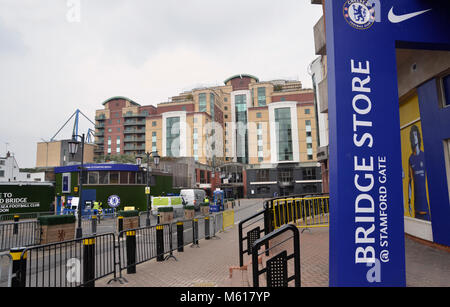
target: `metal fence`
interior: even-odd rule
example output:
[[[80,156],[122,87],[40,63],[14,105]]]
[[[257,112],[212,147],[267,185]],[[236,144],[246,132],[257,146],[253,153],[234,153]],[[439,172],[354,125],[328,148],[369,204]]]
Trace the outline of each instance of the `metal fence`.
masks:
[[[0,251],[5,251],[11,248],[21,246],[29,246],[36,245],[40,243],[40,226],[38,221],[20,221],[17,222],[0,223]]]
[[[30,212],[28,213],[22,213],[8,214],[4,214],[0,215],[0,222],[11,221],[13,221],[15,216],[18,216],[20,220],[29,219],[35,219],[41,216],[52,215],[54,215],[54,212]]]
[[[12,287],[69,287],[94,286],[97,280],[113,274],[113,279],[122,282],[122,271],[126,269],[129,274],[136,272],[136,265],[154,259],[158,261],[175,259],[174,251],[183,252],[185,246],[200,247],[199,240],[204,239],[214,239],[217,233],[223,229],[223,212],[213,215],[198,217],[191,220],[179,220],[169,224],[161,224],[116,232],[86,236],[80,239],[21,248],[12,248],[20,245],[11,244],[10,254],[15,261],[19,261],[19,264],[15,264],[11,283]],[[84,226],[88,227],[92,221],[88,220]],[[24,224],[29,222],[19,222]]]
[[[13,263],[12,256],[9,254],[1,254],[0,257],[0,287],[11,287],[12,271],[12,267]]]
[[[13,280],[13,286],[34,287],[73,287],[94,285],[94,281],[114,273],[116,272],[115,265],[115,243],[116,241],[115,234],[109,233],[80,239],[36,246],[27,248],[22,251],[20,257],[20,269],[16,272],[16,276]]]

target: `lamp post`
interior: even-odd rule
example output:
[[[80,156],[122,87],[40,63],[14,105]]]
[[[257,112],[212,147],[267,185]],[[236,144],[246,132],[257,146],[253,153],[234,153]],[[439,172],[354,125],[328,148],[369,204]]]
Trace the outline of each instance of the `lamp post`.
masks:
[[[84,159],[84,152],[85,134],[82,134],[82,136],[78,135],[74,135],[72,136],[72,140],[68,142],[69,146],[69,152],[72,156],[72,157],[77,153],[78,149],[79,142],[75,139],[80,138],[81,138],[81,162],[79,180],[79,192],[80,198],[79,196],[78,211],[78,226],[76,230],[76,239],[78,239],[82,237],[82,216],[81,214],[83,201],[82,203],[82,189],[83,179],[84,163],[83,165]]]
[[[148,152],[146,153],[147,161],[146,182],[146,187],[147,207],[146,226],[150,226],[150,211],[151,207],[150,192],[150,187],[149,182],[150,177],[149,173],[150,165],[150,156],[154,155],[153,156],[155,167],[158,167],[160,160],[160,156],[159,156],[157,151],[153,152]],[[142,161],[142,157],[136,157],[136,163],[141,166]]]

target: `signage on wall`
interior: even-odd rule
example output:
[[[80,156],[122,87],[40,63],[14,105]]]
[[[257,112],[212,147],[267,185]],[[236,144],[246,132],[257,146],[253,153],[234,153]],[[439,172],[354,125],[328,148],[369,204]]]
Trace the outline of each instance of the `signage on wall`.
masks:
[[[71,173],[63,173],[62,176],[62,193],[71,193]]]
[[[39,208],[41,203],[37,202],[30,202],[27,197],[18,197],[11,193],[6,192],[2,192],[1,194],[0,192],[0,213],[6,213],[10,212],[10,210],[18,209]]]
[[[116,195],[112,195],[108,197],[108,202],[107,202],[110,207],[113,208],[117,208],[120,204],[120,197]]]
[[[405,286],[405,261],[402,193],[402,176],[396,49],[401,47],[416,48],[439,48],[450,45],[448,33],[449,25],[448,17],[449,3],[440,1],[400,0],[334,0],[325,2],[325,13],[327,45],[330,148],[330,245],[330,286]]]

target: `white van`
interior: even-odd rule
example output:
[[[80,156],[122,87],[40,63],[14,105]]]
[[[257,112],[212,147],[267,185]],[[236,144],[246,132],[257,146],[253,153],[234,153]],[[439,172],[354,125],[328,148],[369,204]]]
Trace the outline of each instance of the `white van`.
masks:
[[[206,192],[204,190],[200,189],[183,189],[180,191],[180,195],[183,199],[186,205],[194,206],[195,210],[197,210],[200,208],[200,204],[205,201],[204,200],[206,196]]]

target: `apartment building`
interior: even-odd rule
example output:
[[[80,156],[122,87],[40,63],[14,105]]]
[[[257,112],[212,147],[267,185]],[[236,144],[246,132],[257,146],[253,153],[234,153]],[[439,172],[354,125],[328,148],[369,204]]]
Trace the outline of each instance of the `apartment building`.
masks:
[[[179,158],[184,157],[192,157],[197,164],[209,166],[211,174],[227,164],[243,165],[242,177],[231,186],[225,175],[219,173],[221,184],[226,185],[231,195],[256,196],[259,185],[273,185],[278,186],[278,182],[248,181],[258,169],[278,168],[317,168],[317,132],[313,90],[303,89],[300,81],[279,80],[261,81],[256,77],[248,74],[239,74],[226,79],[222,86],[196,88],[172,97],[170,101],[148,106],[143,106],[125,97],[113,97],[103,103],[105,109],[96,111],[96,142],[99,146],[96,152],[100,155],[128,154],[135,155],[156,151],[163,157]],[[301,193],[307,191],[300,188],[302,184],[301,179],[291,175],[289,181],[284,181],[283,188],[266,189],[264,196],[287,193]],[[310,192],[321,192],[321,179],[314,175],[313,189],[306,189]],[[255,189],[248,190],[247,185],[253,185]],[[299,188],[294,188],[297,181]],[[291,188],[285,189],[285,184]]]

